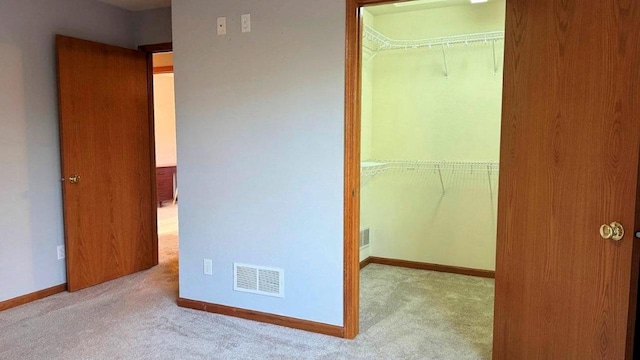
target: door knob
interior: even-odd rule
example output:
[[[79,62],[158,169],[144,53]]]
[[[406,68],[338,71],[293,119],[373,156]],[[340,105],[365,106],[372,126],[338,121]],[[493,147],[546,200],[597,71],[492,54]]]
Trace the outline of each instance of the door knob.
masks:
[[[621,241],[624,236],[624,228],[619,222],[614,222],[609,225],[602,225],[600,228],[600,235],[605,239],[611,239],[615,241]]]
[[[78,175],[72,175],[74,176],[70,176],[69,179],[70,183],[75,184],[79,183],[81,179],[82,178]]]

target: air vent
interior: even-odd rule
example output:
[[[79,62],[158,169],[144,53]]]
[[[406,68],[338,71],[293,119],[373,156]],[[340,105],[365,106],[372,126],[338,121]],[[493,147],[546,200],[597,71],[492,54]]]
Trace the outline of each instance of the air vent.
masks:
[[[365,248],[369,246],[370,244],[370,228],[366,228],[360,232],[360,248]]]
[[[258,266],[234,263],[234,291],[247,292],[262,295],[278,297],[284,297],[284,270],[275,268],[262,267]]]

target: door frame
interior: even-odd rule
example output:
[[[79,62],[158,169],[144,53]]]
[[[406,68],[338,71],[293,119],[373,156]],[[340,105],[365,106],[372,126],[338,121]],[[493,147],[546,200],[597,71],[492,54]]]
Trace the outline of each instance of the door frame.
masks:
[[[360,260],[359,242],[360,212],[360,184],[361,108],[361,81],[362,75],[361,56],[363,20],[360,9],[365,6],[404,2],[410,0],[346,0],[345,98],[344,177],[344,238],[343,259],[344,263],[343,296],[343,337],[347,339],[353,339],[359,334]]]
[[[363,19],[361,9],[366,6],[379,5],[406,2],[412,0],[346,0],[346,48],[345,81],[345,122],[344,185],[344,284],[343,312],[344,339],[354,339],[359,332],[360,264],[359,236],[360,226],[360,186],[361,118],[362,42]]]
[[[170,42],[157,44],[143,45],[139,46],[138,50],[146,53],[147,59],[147,82],[148,106],[150,137],[150,160],[151,175],[152,199],[153,203],[152,210],[153,223],[152,244],[152,249],[154,262],[154,266],[159,265],[159,250],[157,222],[157,196],[156,161],[155,138],[154,92],[154,87],[153,78],[154,74],[153,59],[153,55],[157,53],[169,52],[173,51],[173,44]]]

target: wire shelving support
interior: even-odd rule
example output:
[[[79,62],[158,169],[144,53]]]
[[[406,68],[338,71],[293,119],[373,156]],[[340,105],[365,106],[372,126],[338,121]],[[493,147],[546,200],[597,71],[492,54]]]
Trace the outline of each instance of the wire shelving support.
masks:
[[[492,42],[493,52],[493,59],[494,75],[498,75],[498,68],[499,64],[496,46],[497,42],[504,40],[505,35],[504,31],[499,31],[476,33],[443,37],[429,38],[413,40],[400,40],[390,38],[366,24],[363,32],[364,46],[368,50],[372,51],[372,55],[367,62],[372,61],[378,53],[395,50],[428,49],[441,48],[443,57],[445,75],[449,77],[449,71],[447,61],[446,49],[454,45],[461,44],[468,45],[476,43],[488,44]]]
[[[477,172],[486,172],[488,179],[491,200],[493,204],[494,195],[492,175],[499,172],[499,163],[495,162],[457,162],[435,161],[374,161],[370,162],[363,162],[361,166],[361,177],[367,178],[361,182],[362,189],[375,177],[389,172],[396,171],[408,172],[409,171],[417,173],[424,172],[434,172],[438,174],[438,178],[441,186],[443,197],[446,193],[446,188],[443,175],[443,171],[472,173]]]

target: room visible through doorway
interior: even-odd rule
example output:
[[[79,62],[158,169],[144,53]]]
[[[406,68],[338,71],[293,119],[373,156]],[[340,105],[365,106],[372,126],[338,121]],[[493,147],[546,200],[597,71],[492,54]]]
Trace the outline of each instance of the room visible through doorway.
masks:
[[[156,171],[156,194],[158,209],[158,236],[159,262],[175,262],[177,267],[178,237],[178,199],[179,193],[177,163],[176,137],[175,100],[173,60],[173,52],[168,52],[154,53],[152,58],[153,66],[153,94]]]

